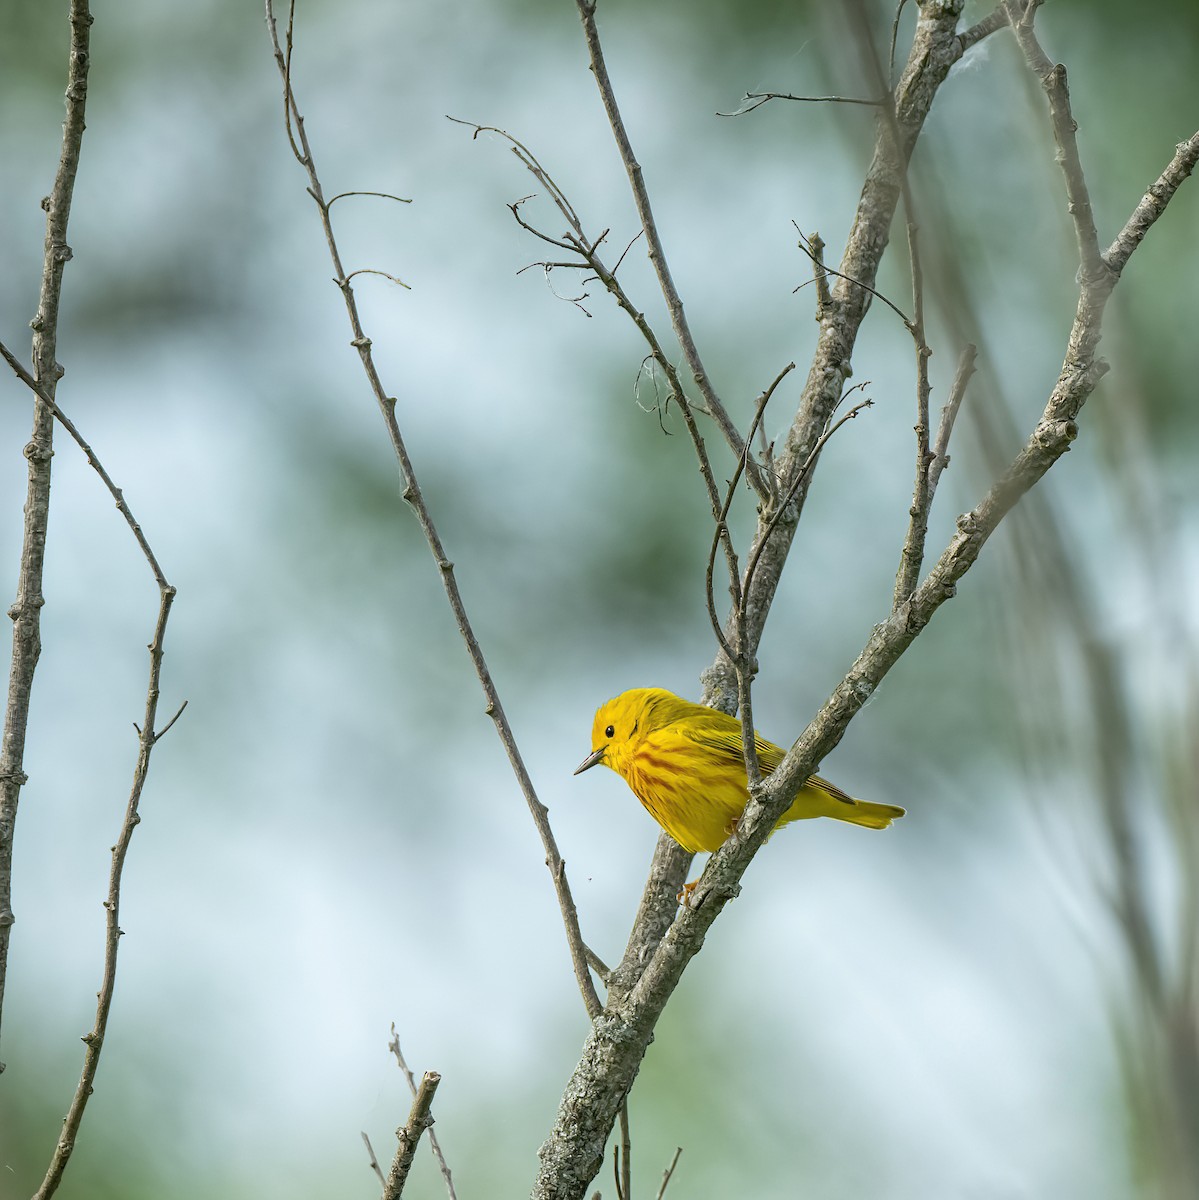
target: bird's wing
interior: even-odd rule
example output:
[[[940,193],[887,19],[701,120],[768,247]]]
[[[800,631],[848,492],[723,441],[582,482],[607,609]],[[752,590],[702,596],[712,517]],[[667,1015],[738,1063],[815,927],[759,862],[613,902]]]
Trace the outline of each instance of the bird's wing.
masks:
[[[744,759],[742,738],[740,725],[735,718],[726,717],[720,721],[704,719],[696,720],[675,726],[676,731],[719,757],[742,764]],[[755,733],[755,745],[762,774],[768,775],[776,769],[784,756],[784,751]]]

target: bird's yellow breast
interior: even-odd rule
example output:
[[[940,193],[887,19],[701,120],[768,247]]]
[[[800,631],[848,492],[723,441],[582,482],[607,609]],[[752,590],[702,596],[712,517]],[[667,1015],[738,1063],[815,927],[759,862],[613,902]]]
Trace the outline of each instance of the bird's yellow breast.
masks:
[[[747,786],[743,764],[718,762],[699,753],[693,740],[667,727],[646,735],[628,755],[621,771],[633,792],[658,823],[685,849],[694,852],[715,850],[724,842],[744,809],[747,799]]]

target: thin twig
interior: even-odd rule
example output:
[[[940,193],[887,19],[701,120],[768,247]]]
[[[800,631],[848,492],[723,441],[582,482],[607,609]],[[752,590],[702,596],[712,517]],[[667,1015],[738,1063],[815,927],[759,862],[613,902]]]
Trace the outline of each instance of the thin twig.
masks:
[[[436,1158],[450,1200],[457,1200],[451,1173],[435,1133],[430,1126],[428,1133],[428,1140],[432,1151]],[[392,1037],[387,1048],[392,1051],[405,1078],[413,1097],[417,1097],[418,1087],[414,1075],[406,1063],[400,1045],[394,1021],[391,1026]]]
[[[631,1200],[631,1138],[627,1096],[621,1106],[619,1115],[620,1135],[619,1145],[614,1148],[614,1164],[616,1176],[615,1181],[618,1200]]]
[[[101,479],[134,536],[160,588],[169,586],[139,523],[135,518],[124,498],[122,490],[118,488],[92,448],[69,417],[62,410],[51,392],[36,381],[33,377],[4,344],[0,342],[0,354],[20,379],[50,411],[83,452],[89,464]]]
[[[41,647],[40,614],[44,601],[42,589],[53,449],[53,413],[44,403],[36,403],[31,438],[24,452],[29,465],[17,594],[9,613],[14,625],[3,734],[0,738],[0,1017],[3,1010],[11,926],[15,920],[12,908],[12,863],[16,820],[21,790],[26,778],[23,767],[32,685]],[[58,320],[63,271],[72,254],[66,236],[83,135],[89,64],[90,15],[87,0],[72,0],[70,11],[71,37],[61,153],[52,190],[43,203],[47,214],[42,276],[37,312],[32,323],[34,331],[32,357],[36,379],[52,397],[62,370],[56,359]]]
[[[438,569],[447,599],[486,699],[485,711],[492,719],[542,842],[560,908],[575,976],[589,1016],[594,1018],[602,1008],[588,966],[578,917],[562,859],[548,819],[548,810],[540,801],[527,770],[469,618],[448,557],[423,496],[396,418],[396,399],[385,391],[373,360],[370,341],[363,330],[351,281],[347,279],[304,125],[291,84],[288,59],[280,44],[272,0],[266,0],[266,18],[276,61],[284,85],[285,102],[299,142],[292,150],[309,178],[309,192],[316,202],[335,274],[335,280],[342,293],[353,335],[352,340],[385,424],[401,476],[403,497],[412,507]],[[287,41],[290,49],[295,0],[291,1]]]
[[[933,447],[928,476],[928,490],[930,507],[943,470],[949,465],[948,444],[970,377],[974,374],[977,349],[974,344],[967,344],[962,351],[946,405],[943,407],[937,436]]]
[[[441,1078],[438,1073],[430,1071],[424,1074],[418,1089],[406,1124],[397,1130],[398,1148],[384,1186],[383,1200],[399,1200],[406,1182],[421,1134],[432,1126],[431,1105]]]
[[[118,923],[123,868],[134,830],[140,821],[139,804],[149,769],[152,751],[183,710],[161,731],[155,731],[166,626],[176,591],[171,585],[164,585],[160,592],[160,607],[153,637],[149,646],[150,668],[144,715],[139,734],[139,752],[124,820],[116,843],[113,847],[107,898],[104,904],[106,916],[105,954],[102,982],[97,997],[96,1017],[92,1030],[82,1038],[86,1046],[83,1070],[45,1177],[33,1200],[48,1200],[57,1190],[75,1145],[86,1106],[93,1092],[115,987],[119,940],[123,933]]]
[[[463,125],[473,130],[472,140],[477,140],[481,133],[493,133],[509,142],[514,155],[546,189],[554,203],[567,221],[569,226],[580,239],[584,237],[581,220],[563,191],[528,148],[510,133],[497,127],[481,125],[475,122],[446,115],[452,123]],[[563,248],[569,248],[571,244],[545,238]],[[518,206],[533,197],[526,196],[515,202]]]
[[[336,281],[340,287],[342,283],[347,283],[358,275],[367,274],[380,276],[385,278],[391,282],[407,290],[411,290],[410,286],[394,275],[383,270],[368,268],[359,268],[346,275],[344,281]]]
[[[829,276],[835,277],[863,290],[889,307],[901,320],[911,334],[913,327],[912,319],[900,308],[885,295],[869,284],[828,266],[824,262],[821,253],[825,244],[820,240],[818,250],[815,243],[811,241],[795,221],[791,221],[800,238],[799,245],[811,260],[819,275],[815,271],[813,279],[797,286],[792,292],[797,292],[809,282],[817,283],[819,297],[819,279],[825,279]],[[820,298],[822,314],[831,301],[827,288]]]
[[[1075,231],[1083,277],[1094,282],[1110,272],[1101,254],[1089,193],[1080,159],[1076,133],[1077,125],[1071,110],[1065,66],[1051,63],[1036,37],[1033,24],[1041,0],[1033,0],[1023,8],[1009,0],[1008,13],[1015,36],[1030,68],[1040,80],[1048,98],[1054,135],[1059,149],[1058,160],[1065,179],[1068,207]]]
[[[706,599],[711,626],[718,642],[731,661],[740,653],[726,637],[716,610],[714,592],[714,571],[716,554],[722,539],[730,537],[727,520],[735,494],[743,472],[755,432],[760,428],[766,407],[777,388],[788,374],[795,369],[795,362],[787,364],[760,396],[744,443],[745,449],[727,486],[724,500],[717,517],[706,567]],[[739,611],[741,592],[739,574],[735,568],[731,573],[730,587],[734,612]],[[733,629],[733,643],[738,642],[738,632]]]
[[[592,71],[628,178],[647,243],[648,256],[656,272],[678,342],[710,416],[714,419],[735,456],[742,454],[744,447],[734,424],[716,393],[702,362],[685,314],[683,303],[672,277],[654,217],[641,166],[636,158],[617,103],[606,65],[595,19],[595,0],[576,0],[586,39]],[[751,462],[746,474],[754,490],[765,501],[767,494],[755,464]]]
[[[361,1136],[368,1152],[369,1160],[369,1166],[374,1172],[382,1185],[387,1187],[387,1180],[379,1164],[369,1137],[365,1131],[361,1131]]]
[[[896,52],[898,43],[899,27],[903,11],[907,4],[907,0],[898,0],[892,24],[888,62],[888,72],[884,83],[886,95],[885,105],[890,107]]]
[[[327,206],[331,208],[337,200],[347,197],[363,196],[385,198],[404,204],[412,203],[411,198],[403,198],[393,194],[375,191],[353,190],[336,194],[327,201]]]
[[[800,487],[817,460],[820,453],[831,438],[839,429],[865,409],[872,407],[874,400],[866,399],[853,406],[824,432],[802,465],[782,502],[778,504],[755,543],[745,573],[741,602],[744,606],[763,552],[772,535],[778,527],[789,505],[793,502]],[[865,381],[853,387],[851,392],[865,387],[869,384]],[[745,612],[741,611],[738,616],[742,622],[745,618]]]
[[[657,1194],[656,1200],[663,1200],[668,1185],[670,1181],[682,1151],[682,1147],[677,1147],[671,1162],[668,1167],[664,1172],[662,1182]]]
[[[768,93],[746,93],[743,100],[743,107],[733,112],[725,112],[717,111],[715,115],[722,117],[738,117],[752,112],[772,100],[781,100],[808,103],[829,103],[878,107],[881,101],[867,99],[837,96],[801,96],[788,93],[766,92]]]

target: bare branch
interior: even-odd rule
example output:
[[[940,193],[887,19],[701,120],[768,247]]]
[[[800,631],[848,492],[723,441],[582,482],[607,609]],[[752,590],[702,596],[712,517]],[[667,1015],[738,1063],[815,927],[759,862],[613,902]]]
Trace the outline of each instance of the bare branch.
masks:
[[[1118,275],[1123,269],[1131,255],[1141,243],[1148,231],[1160,216],[1178,188],[1193,171],[1199,158],[1199,130],[1191,138],[1179,144],[1173,158],[1142,199],[1103,257],[1109,269]]]
[[[33,374],[26,370],[6,346],[0,345],[0,354],[35,396],[34,434],[26,453],[30,463],[29,493],[18,600],[13,611],[16,625],[2,761],[3,800],[0,804],[0,999],[2,1003],[11,913],[12,837],[19,791],[25,779],[21,766],[33,671],[40,650],[39,617],[42,566],[48,510],[53,423],[56,418],[77,443],[115,501],[149,565],[159,589],[159,610],[150,646],[150,665],[143,722],[138,726],[139,752],[122,828],[113,847],[107,896],[104,965],[93,1028],[83,1039],[86,1047],[83,1068],[57,1143],[35,1200],[50,1200],[59,1187],[74,1148],[97,1073],[115,987],[120,930],[119,911],[122,876],[154,747],[182,714],[186,701],[162,730],[155,730],[166,625],[176,591],[167,581],[139,523],[97,455],[57,404],[55,390],[63,369],[56,362],[57,320],[63,268],[72,255],[65,238],[84,127],[92,18],[85,0],[72,0],[70,18],[72,33],[62,154],[52,193],[44,203],[48,216],[42,292],[34,323]]]
[[[437,1072],[425,1072],[418,1089],[406,1125],[397,1130],[398,1148],[386,1180],[382,1200],[399,1200],[406,1182],[420,1137],[434,1123],[430,1110],[441,1077]]]
[[[678,905],[677,898],[694,857],[663,831],[655,845],[647,880],[621,963],[612,972],[607,983],[609,1009],[618,1008],[629,993],[674,919]]]
[[[1101,256],[1089,193],[1080,159],[1076,136],[1077,126],[1072,114],[1064,65],[1052,64],[1038,41],[1032,24],[1041,0],[1033,0],[1022,7],[1009,0],[1008,13],[1015,36],[1030,68],[1040,80],[1047,94],[1055,139],[1059,148],[1058,160],[1065,179],[1069,211],[1074,224],[1083,276],[1093,280],[1108,273],[1108,268]]]
[[[789,500],[779,504],[778,493],[761,508],[749,587],[742,586],[744,657],[751,663],[797,526],[817,453],[835,409],[842,400],[860,324],[874,295],[873,285],[900,192],[890,134],[881,129],[840,269],[826,268],[821,255],[805,242],[804,250],[839,283],[821,303],[821,333],[797,413],[775,470],[766,481],[774,488],[776,473]],[[941,82],[961,53],[954,31],[962,0],[956,0],[921,20],[895,97],[905,156],[910,153]],[[663,834],[656,847],[650,874],[625,954],[609,986],[609,1005],[632,989],[669,927],[675,913],[675,900],[692,858]],[[722,649],[701,676],[704,703],[729,713],[737,713],[744,689],[737,665]],[[908,328],[908,317],[880,296],[900,317]]]
[[[594,1016],[602,1008],[589,969],[578,917],[562,859],[548,819],[548,810],[540,801],[527,770],[468,615],[450,562],[426,504],[395,415],[396,400],[384,388],[374,363],[370,339],[364,334],[351,281],[346,276],[304,125],[291,84],[288,58],[280,45],[272,0],[266,0],[266,18],[276,61],[284,85],[285,103],[302,151],[296,155],[308,176],[310,193],[316,202],[338,285],[342,293],[353,336],[350,344],[355,347],[387,430],[401,477],[403,497],[412,507],[438,569],[450,607],[485,696],[485,711],[492,719],[542,841],[560,908],[575,976],[589,1016]],[[291,45],[289,17],[288,54]]]
[[[405,1078],[414,1099],[418,1096],[418,1087],[413,1073],[408,1066],[403,1056],[394,1022],[391,1026],[392,1039],[387,1046],[392,1052]],[[456,1200],[456,1195],[450,1171],[435,1133],[430,1125],[428,1132],[428,1139],[431,1148],[438,1162],[440,1171],[448,1193],[450,1200]]]

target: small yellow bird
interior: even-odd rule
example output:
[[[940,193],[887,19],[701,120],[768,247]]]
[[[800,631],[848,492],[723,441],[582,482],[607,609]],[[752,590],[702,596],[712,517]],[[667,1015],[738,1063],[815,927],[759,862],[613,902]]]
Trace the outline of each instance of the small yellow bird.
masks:
[[[680,846],[691,852],[716,851],[732,832],[749,800],[740,721],[722,712],[683,700],[663,688],[632,689],[606,702],[596,713],[592,733],[592,751],[577,768],[575,775],[602,763],[621,775],[653,818]],[[876,829],[885,828],[906,812],[899,806],[857,800],[823,779],[813,774],[777,823],[776,829],[795,820],[825,816]],[[754,733],[761,774],[768,775],[780,764],[786,752]]]

